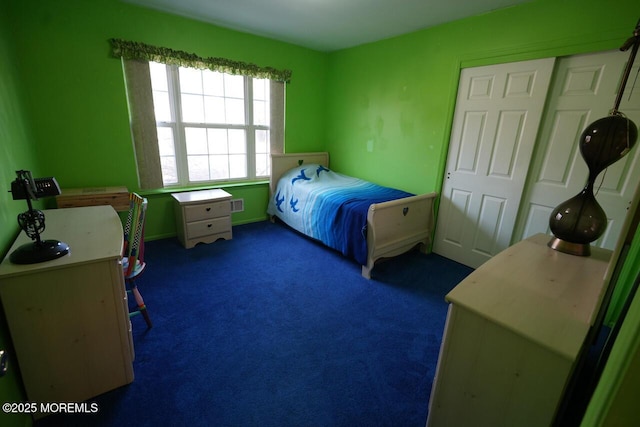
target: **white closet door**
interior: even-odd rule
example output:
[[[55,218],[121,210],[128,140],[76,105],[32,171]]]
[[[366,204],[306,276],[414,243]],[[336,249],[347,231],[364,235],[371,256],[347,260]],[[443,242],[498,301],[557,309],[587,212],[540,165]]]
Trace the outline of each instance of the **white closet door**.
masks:
[[[462,70],[459,87],[441,199],[434,243],[434,252],[469,266],[476,267],[509,246],[519,207],[553,69],[555,58],[512,63],[466,69]]]
[[[628,52],[615,51],[559,58],[536,147],[535,155],[512,242],[513,243],[540,232],[551,235],[548,222],[551,211],[559,204],[580,192],[586,183],[588,170],[578,147],[581,134],[590,123],[608,115],[613,106],[623,71],[629,58]],[[628,208],[640,179],[640,169],[637,165],[640,151],[637,146],[630,154],[610,167],[605,173],[601,173],[596,181],[597,199],[607,214],[609,223],[605,232],[595,245],[613,249],[620,234]],[[636,65],[630,77],[620,110],[638,125],[640,121],[640,88],[636,88],[629,100],[637,69]]]

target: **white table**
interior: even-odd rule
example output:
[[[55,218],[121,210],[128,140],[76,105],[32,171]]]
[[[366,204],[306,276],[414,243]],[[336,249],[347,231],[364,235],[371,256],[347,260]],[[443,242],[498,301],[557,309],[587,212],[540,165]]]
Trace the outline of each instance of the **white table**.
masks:
[[[134,353],[121,262],[123,232],[118,213],[110,206],[89,207],[45,210],[46,228],[41,238],[61,240],[69,245],[70,253],[60,258],[35,264],[13,265],[8,258],[14,249],[31,241],[22,231],[0,266],[0,295],[17,356],[28,400],[38,404],[48,402],[80,402],[134,381],[133,364]]]

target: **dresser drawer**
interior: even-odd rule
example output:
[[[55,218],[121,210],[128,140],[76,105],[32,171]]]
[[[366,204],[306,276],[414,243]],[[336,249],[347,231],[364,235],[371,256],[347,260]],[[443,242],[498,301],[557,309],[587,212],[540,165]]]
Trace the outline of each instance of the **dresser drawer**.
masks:
[[[186,225],[187,231],[187,238],[189,239],[221,233],[227,232],[231,230],[231,223],[229,217],[222,217],[201,221],[191,222]]]
[[[229,216],[231,208],[229,201],[225,201],[221,202],[214,202],[185,206],[184,209],[186,222],[190,222],[226,216]]]

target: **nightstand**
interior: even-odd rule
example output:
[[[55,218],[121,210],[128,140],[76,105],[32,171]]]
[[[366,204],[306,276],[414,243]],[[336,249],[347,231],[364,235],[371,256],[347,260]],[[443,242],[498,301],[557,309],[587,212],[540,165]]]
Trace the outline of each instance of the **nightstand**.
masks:
[[[232,239],[231,213],[231,195],[222,189],[214,189],[176,193],[171,193],[176,202],[175,209],[177,235],[178,239],[185,248],[192,248],[198,243],[212,243],[219,239]]]

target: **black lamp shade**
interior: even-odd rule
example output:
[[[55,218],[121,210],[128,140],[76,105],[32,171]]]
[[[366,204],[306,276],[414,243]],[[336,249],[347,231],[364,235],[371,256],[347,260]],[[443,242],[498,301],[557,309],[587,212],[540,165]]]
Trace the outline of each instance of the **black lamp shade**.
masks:
[[[597,120],[589,125],[582,133],[580,141],[580,151],[589,169],[589,174],[586,186],[580,193],[557,206],[552,212],[549,219],[549,226],[555,237],[549,242],[549,246],[559,251],[582,256],[590,255],[590,243],[598,239],[605,232],[607,225],[607,218],[606,214],[595,198],[593,190],[596,177],[606,168],[626,155],[635,144],[637,137],[637,128],[633,122],[620,114],[613,114],[607,117]]]
[[[580,143],[580,151],[589,169],[589,181],[595,180],[596,176],[607,167],[614,163],[627,154],[634,145],[637,139],[637,129],[634,123],[627,118],[621,115],[612,115],[597,120],[589,125],[582,133]]]
[[[551,230],[556,237],[568,242],[580,244],[588,244],[600,237],[606,228],[607,224],[607,217],[603,209],[597,202],[593,193],[592,189],[588,184],[580,193],[557,206],[553,211],[550,217],[550,226]]]

